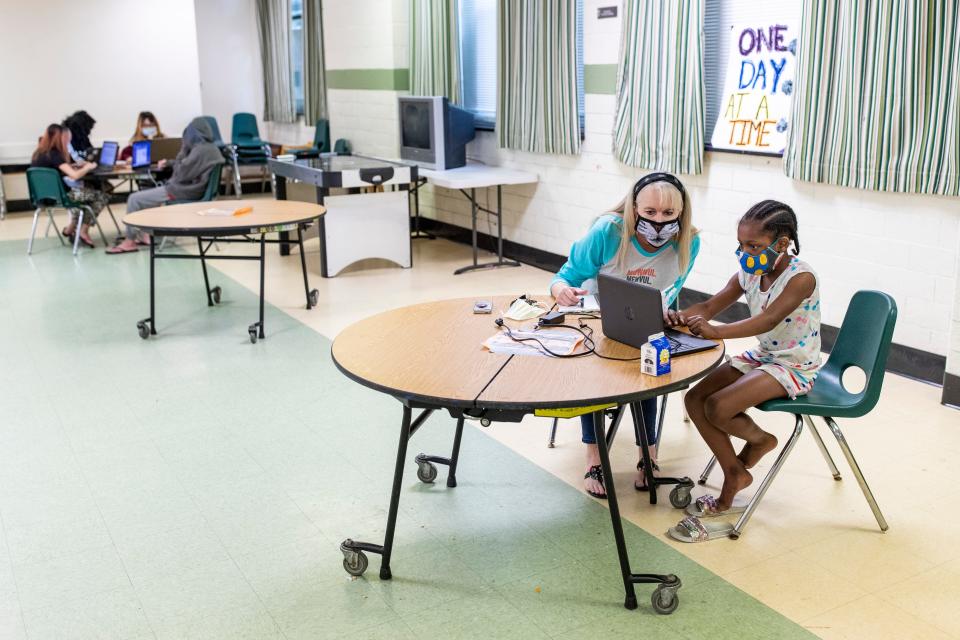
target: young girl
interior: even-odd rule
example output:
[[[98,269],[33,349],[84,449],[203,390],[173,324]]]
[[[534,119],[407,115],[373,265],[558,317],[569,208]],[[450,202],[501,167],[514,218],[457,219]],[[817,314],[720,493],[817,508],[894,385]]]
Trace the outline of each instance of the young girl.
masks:
[[[135,131],[128,145],[121,152],[120,159],[126,161],[132,159],[132,144],[138,141],[158,139],[165,137],[161,130],[157,119],[151,111],[143,111],[138,114]]]
[[[772,200],[765,200],[753,206],[741,219],[738,226],[738,256],[741,268],[721,291],[705,302],[690,307],[680,314],[680,320],[694,333],[707,338],[738,338],[757,336],[759,345],[714,370],[687,393],[685,402],[689,414],[723,470],[724,480],[719,497],[705,496],[697,500],[694,510],[702,517],[742,511],[742,507],[732,508],[735,495],[751,484],[753,478],[748,470],[777,446],[777,438],[763,430],[745,413],[746,409],[773,398],[802,396],[811,389],[820,367],[820,302],[817,276],[809,266],[795,257],[800,252],[796,216],[788,205]],[[716,326],[708,321],[734,303],[741,295],[745,296],[751,318],[730,324]],[[729,436],[736,436],[746,442],[740,452],[735,453]],[[690,521],[690,541],[699,541],[694,517],[681,522]],[[793,257],[787,253],[792,243]]]
[[[550,292],[560,305],[575,305],[579,296],[597,292],[596,278],[600,273],[611,274],[658,288],[662,292],[665,309],[676,299],[699,251],[699,237],[693,225],[689,199],[682,184],[675,176],[665,173],[651,173],[638,180],[623,200],[609,213],[599,217],[586,236],[574,243],[568,260],[551,283]],[[587,445],[584,487],[590,495],[600,498],[606,497],[591,415],[582,416],[582,441]],[[656,398],[640,403],[647,433],[652,467],[656,470]],[[641,491],[648,489],[641,458],[635,488]],[[680,320],[674,312],[664,312],[668,324],[674,324]]]

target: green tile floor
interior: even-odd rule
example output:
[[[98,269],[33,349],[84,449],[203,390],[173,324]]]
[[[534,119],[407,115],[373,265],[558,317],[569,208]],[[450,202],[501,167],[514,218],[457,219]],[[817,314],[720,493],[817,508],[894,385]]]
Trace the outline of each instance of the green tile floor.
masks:
[[[84,252],[77,261],[54,240],[40,240],[28,259],[21,241],[0,242],[0,636],[4,638],[543,638],[628,637],[795,638],[810,634],[630,523],[624,525],[634,570],[678,573],[684,582],[679,611],[668,617],[651,613],[648,587],[638,586],[639,610],[625,610],[607,509],[470,426],[465,429],[457,489],[419,484],[412,463],[406,468],[391,581],[379,581],[376,555],[365,578],[350,580],[343,571],[337,544],[346,537],[382,542],[400,415],[399,402],[347,380],[330,362],[330,341],[274,308],[267,308],[267,339],[251,346],[245,330],[257,315],[255,296],[214,269],[212,280],[224,288],[222,305],[207,308],[198,263],[183,261],[158,262],[158,336],[145,341],[136,336],[135,321],[147,315],[147,257]],[[410,454],[449,451],[454,420],[436,413],[410,443]]]

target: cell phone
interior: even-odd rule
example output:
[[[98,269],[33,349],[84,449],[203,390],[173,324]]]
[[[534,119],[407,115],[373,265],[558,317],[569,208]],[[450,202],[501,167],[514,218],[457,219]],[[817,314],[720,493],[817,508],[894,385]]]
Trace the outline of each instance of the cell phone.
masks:
[[[475,302],[473,308],[473,314],[488,314],[492,313],[492,305],[490,301],[481,300]]]

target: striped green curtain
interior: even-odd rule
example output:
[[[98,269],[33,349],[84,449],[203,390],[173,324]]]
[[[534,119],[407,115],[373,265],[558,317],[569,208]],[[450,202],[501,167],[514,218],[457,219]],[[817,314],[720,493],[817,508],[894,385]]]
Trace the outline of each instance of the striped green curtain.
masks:
[[[703,11],[702,0],[625,0],[617,83],[616,106],[613,136],[613,153],[623,164],[642,168],[677,173],[698,174],[702,172],[704,133],[704,100],[702,69],[703,40],[702,35]]]
[[[303,39],[303,80],[305,125],[312,126],[319,118],[327,119],[327,99],[324,56],[323,47],[324,47],[321,0],[303,0],[302,9]]]
[[[457,0],[410,0],[410,91],[411,95],[445,96],[455,103],[460,103],[460,67],[458,13]]]
[[[291,17],[289,0],[256,0],[257,16],[265,95],[264,120],[280,122],[295,122],[296,112],[293,93],[293,85],[290,46],[290,29]]]
[[[576,8],[574,0],[498,0],[498,62],[497,85],[498,99],[496,128],[500,147],[539,153],[562,154],[578,154],[581,146],[577,102]]]
[[[784,172],[790,178],[883,191],[960,195],[960,29],[957,0],[910,0],[858,1],[810,0],[804,3],[792,121],[784,156]]]

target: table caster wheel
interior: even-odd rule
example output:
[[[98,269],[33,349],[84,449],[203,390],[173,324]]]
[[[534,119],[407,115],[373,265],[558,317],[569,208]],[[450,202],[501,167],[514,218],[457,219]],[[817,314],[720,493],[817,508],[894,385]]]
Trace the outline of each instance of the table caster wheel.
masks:
[[[682,509],[689,505],[692,499],[691,492],[693,485],[692,481],[688,484],[687,482],[683,482],[673,487],[669,495],[669,499],[672,506],[678,509]]]
[[[145,321],[139,321],[137,324],[138,333],[141,338],[145,340],[149,337],[150,333],[150,329]]]
[[[674,612],[679,606],[679,597],[676,593],[676,587],[666,587],[661,584],[653,593],[651,597],[651,603],[655,612],[662,615],[668,615]]]
[[[319,291],[316,289],[312,289],[309,294],[309,303],[311,308],[317,306],[319,299]]]
[[[368,567],[368,557],[361,551],[344,550],[344,554],[343,567],[348,574],[355,577],[359,577],[364,574]]]
[[[433,483],[437,477],[438,471],[435,465],[428,461],[418,461],[418,465],[417,476],[420,481],[427,484]]]
[[[481,418],[480,421],[481,426],[485,427],[489,427],[491,424],[491,420],[488,418]]]
[[[211,295],[212,299],[215,304],[219,304],[221,300],[221,295],[222,291],[220,286],[216,286],[211,289]]]
[[[251,325],[248,329],[249,338],[251,343],[256,344],[258,340],[258,334],[256,325]]]

